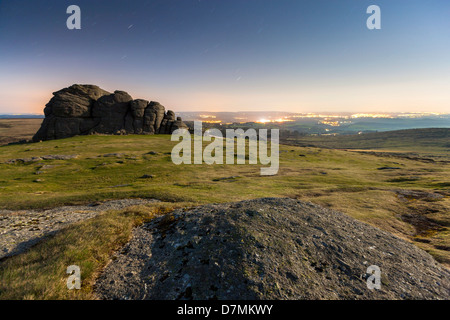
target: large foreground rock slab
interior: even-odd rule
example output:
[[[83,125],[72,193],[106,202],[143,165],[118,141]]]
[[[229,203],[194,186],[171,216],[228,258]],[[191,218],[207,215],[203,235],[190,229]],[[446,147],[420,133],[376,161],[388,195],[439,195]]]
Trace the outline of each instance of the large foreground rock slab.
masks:
[[[175,119],[175,113],[169,110],[166,114],[165,107],[157,102],[151,102],[141,99],[134,100],[129,94],[123,91],[117,91],[110,93],[94,85],[81,85],[75,84],[68,88],[63,89],[53,93],[54,96],[44,108],[45,118],[40,128],[33,138],[33,141],[51,140],[71,137],[76,135],[99,134],[148,134],[163,133],[170,134],[177,129],[188,129],[180,118]]]
[[[450,272],[434,260],[430,255],[411,244],[385,232],[355,220],[343,214],[312,204],[289,199],[266,198],[235,203],[207,205],[183,211],[179,210],[170,215],[155,220],[135,230],[132,240],[117,254],[96,283],[96,293],[103,299],[314,299],[450,299]],[[370,290],[367,286],[367,267],[376,264],[382,272],[381,290]]]

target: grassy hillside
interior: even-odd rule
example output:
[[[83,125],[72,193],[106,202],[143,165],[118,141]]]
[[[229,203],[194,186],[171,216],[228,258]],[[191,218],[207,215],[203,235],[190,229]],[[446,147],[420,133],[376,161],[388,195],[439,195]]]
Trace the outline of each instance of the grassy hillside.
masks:
[[[437,164],[433,166],[414,161],[397,159],[390,160],[346,151],[282,146],[280,150],[280,170],[277,176],[265,177],[260,175],[259,165],[173,165],[170,154],[175,142],[170,142],[170,136],[88,136],[30,144],[6,146],[0,147],[0,208],[33,208],[132,196],[142,196],[174,201],[217,202],[269,196],[294,196],[305,192],[373,188],[387,190],[398,188],[413,188],[446,190],[449,167]],[[77,155],[77,159],[65,160],[45,160],[23,163],[7,164],[8,160],[30,158],[47,155]],[[406,177],[415,178],[400,183],[393,180]],[[381,167],[400,167],[396,170],[376,170]],[[152,178],[141,178],[145,175],[152,175]],[[231,176],[238,178],[224,179]]]
[[[280,173],[275,176],[260,176],[259,165],[174,165],[169,154],[176,143],[170,141],[170,136],[87,136],[30,144],[0,146],[0,209],[44,208],[68,204],[87,203],[108,199],[134,197],[156,198],[176,205],[193,205],[214,202],[225,202],[264,197],[290,197],[314,202],[343,212],[355,218],[395,234],[414,243],[432,254],[441,262],[450,265],[450,219],[448,215],[450,204],[449,166],[444,163],[426,163],[404,158],[385,158],[348,151],[306,147],[280,146]],[[94,228],[92,224],[97,222],[84,222],[63,232],[50,244],[43,244],[33,249],[27,254],[12,258],[0,265],[0,280],[12,283],[29,271],[16,269],[23,265],[32,264],[36,274],[46,266],[45,259],[36,264],[31,263],[37,256],[50,255],[56,250],[61,257],[68,258],[66,250],[75,250],[72,244],[63,239],[71,238],[81,246],[85,246],[81,255],[89,260],[90,253],[101,256],[91,267],[90,280],[105,263],[107,254],[126,240],[122,238],[117,243],[117,229],[110,230],[122,216],[116,212],[99,218],[98,226]],[[46,155],[78,155],[75,159],[6,163],[12,159],[27,159]],[[405,189],[438,192],[445,196],[440,199],[432,199],[426,196],[399,196],[397,191]],[[99,236],[110,237],[112,242],[96,240]],[[88,230],[91,236],[79,239],[84,230]],[[15,297],[26,291],[23,283]],[[129,225],[135,225],[136,220],[127,220]],[[35,297],[42,297],[42,292],[31,295]],[[56,249],[59,243],[64,243],[61,248]],[[49,282],[46,278],[38,281]],[[58,260],[61,266],[65,264]]]
[[[357,135],[323,136],[308,136],[289,140],[289,143],[301,146],[313,146],[325,148],[350,149],[383,150],[387,151],[425,153],[433,153],[446,155],[450,155],[450,129],[446,128],[433,128],[431,129],[417,129],[372,133],[368,133]]]

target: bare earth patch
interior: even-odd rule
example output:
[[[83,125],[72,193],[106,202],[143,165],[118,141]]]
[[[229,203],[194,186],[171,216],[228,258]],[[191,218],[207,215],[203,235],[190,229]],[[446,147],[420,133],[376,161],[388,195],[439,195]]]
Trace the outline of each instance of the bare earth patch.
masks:
[[[25,251],[32,246],[49,236],[54,234],[58,231],[67,226],[74,223],[92,218],[108,210],[120,210],[128,207],[156,202],[156,200],[132,199],[124,199],[122,200],[115,200],[96,203],[84,206],[68,206],[60,207],[48,210],[22,210],[18,211],[0,210],[0,259],[10,256],[19,254]]]

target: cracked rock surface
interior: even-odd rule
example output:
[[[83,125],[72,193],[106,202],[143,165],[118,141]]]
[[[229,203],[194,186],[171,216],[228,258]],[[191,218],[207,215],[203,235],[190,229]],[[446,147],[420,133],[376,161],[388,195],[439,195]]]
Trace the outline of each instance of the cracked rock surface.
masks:
[[[264,198],[233,203],[208,205],[176,211],[136,229],[130,242],[115,255],[98,280],[95,287],[97,295],[103,299],[159,299],[163,300],[182,299],[358,299],[450,299],[450,272],[438,263],[427,253],[411,244],[392,235],[342,214],[313,204],[286,198]],[[367,273],[368,266],[377,265],[381,271],[381,289],[368,290],[367,281],[371,274]]]

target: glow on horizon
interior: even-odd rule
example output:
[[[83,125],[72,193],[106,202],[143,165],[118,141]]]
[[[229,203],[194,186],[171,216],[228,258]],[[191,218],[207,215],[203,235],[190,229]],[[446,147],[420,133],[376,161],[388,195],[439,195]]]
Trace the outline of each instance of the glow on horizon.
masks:
[[[237,112],[256,111],[274,111],[298,113],[306,113],[310,112],[314,114],[347,112],[358,114],[377,113],[377,114],[390,113],[450,114],[450,107],[442,93],[426,94],[422,92],[421,96],[407,97],[400,97],[383,95],[376,100],[366,100],[364,96],[357,100],[355,96],[349,93],[352,97],[351,102],[343,98],[344,93],[340,92],[335,98],[310,94],[297,99],[287,94],[279,96],[275,94],[271,95],[266,92],[260,96],[243,95],[239,96],[233,96],[222,94],[209,94],[183,93],[178,96],[171,95],[169,90],[161,90],[161,94],[157,95],[148,93],[144,90],[130,90],[123,87],[108,87],[100,85],[103,89],[112,92],[116,90],[125,90],[135,99],[144,99],[158,101],[168,109],[172,109],[176,112],[222,112],[233,111]],[[47,83],[41,89],[36,85],[31,86],[27,89],[17,86],[10,87],[0,81],[0,113],[15,114],[42,114],[46,103],[53,97],[51,93],[72,84],[57,84],[53,87]],[[352,91],[351,87],[344,91]]]
[[[30,6],[11,1],[0,1],[0,113],[42,113],[53,92],[74,84],[95,84],[108,91],[125,90],[134,98],[157,101],[176,112],[279,111],[298,113],[320,112],[383,113],[446,113],[450,112],[450,23],[450,1],[376,0],[382,9],[382,31],[368,31],[365,25],[366,8],[373,1],[340,0],[290,1],[259,0],[258,7],[250,1],[233,0],[221,1],[176,0],[172,1],[99,1],[77,0],[83,12],[83,29],[73,33],[65,28],[66,1],[36,0]]]

